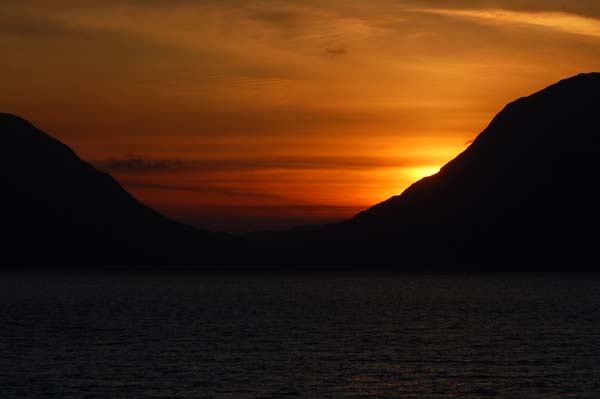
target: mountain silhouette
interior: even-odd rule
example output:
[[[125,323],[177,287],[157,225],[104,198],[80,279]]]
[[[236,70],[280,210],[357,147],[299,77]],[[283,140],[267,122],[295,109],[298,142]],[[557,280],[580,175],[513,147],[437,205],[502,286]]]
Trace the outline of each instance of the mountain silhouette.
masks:
[[[5,265],[26,266],[53,264],[67,267],[92,264],[111,267],[145,265],[193,264],[199,266],[218,262],[219,249],[229,241],[228,237],[197,230],[169,219],[144,205],[131,196],[109,175],[98,170],[82,160],[69,148],[19,117],[0,113],[0,129],[3,145],[0,168],[3,190],[1,201],[3,238],[0,262]]]
[[[510,270],[534,261],[537,268],[558,264],[567,265],[586,265],[596,259],[598,232],[600,225],[600,191],[598,187],[600,171],[600,73],[589,73],[564,80],[528,97],[519,99],[505,107],[467,149],[434,175],[416,182],[401,194],[378,204],[343,223],[318,229],[304,235],[304,239],[320,247],[321,253],[329,246],[337,249],[328,255],[329,262],[344,261],[364,264],[443,265],[460,265],[471,268],[502,267]]]
[[[16,116],[0,113],[0,130],[4,144],[0,172],[4,187],[2,202],[4,236],[0,262],[18,265],[54,264],[65,265],[93,264],[107,266],[161,266],[170,265],[272,268],[391,268],[405,270],[502,270],[581,269],[595,263],[600,214],[600,191],[597,187],[600,168],[600,73],[589,73],[564,80],[528,97],[519,99],[505,107],[467,149],[434,175],[420,180],[399,195],[382,202],[346,221],[332,225],[295,228],[286,232],[257,234],[237,238],[195,229],[166,218],[133,198],[111,177],[78,158],[72,150]]]

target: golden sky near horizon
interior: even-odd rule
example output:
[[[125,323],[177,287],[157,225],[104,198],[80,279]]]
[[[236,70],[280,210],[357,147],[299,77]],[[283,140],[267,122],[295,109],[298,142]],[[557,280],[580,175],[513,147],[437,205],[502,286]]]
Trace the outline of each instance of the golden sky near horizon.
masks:
[[[4,0],[0,6],[0,45],[2,50],[0,112],[17,113],[75,149],[81,157],[114,174],[122,184],[144,202],[176,218],[207,228],[241,231],[340,220],[402,191],[412,182],[433,172],[464,149],[506,103],[577,73],[600,70],[600,1],[510,0],[332,1],[144,0]]]

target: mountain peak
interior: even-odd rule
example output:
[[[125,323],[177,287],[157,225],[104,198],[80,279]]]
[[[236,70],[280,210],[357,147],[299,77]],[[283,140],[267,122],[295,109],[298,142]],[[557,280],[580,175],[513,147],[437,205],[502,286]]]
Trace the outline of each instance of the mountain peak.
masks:
[[[77,156],[70,148],[58,140],[45,133],[28,121],[16,115],[7,113],[0,113],[0,128],[4,145],[12,150],[6,152],[0,162],[0,164],[17,162],[22,165],[24,161],[34,157],[39,158],[40,162],[37,166],[43,163],[43,159],[61,159],[65,160],[69,158],[75,159],[79,162],[83,162]],[[36,168],[36,164],[29,164],[27,168]]]
[[[548,87],[552,87],[559,86],[569,84],[573,84],[581,82],[588,84],[592,82],[599,84],[600,82],[600,72],[588,72],[584,73],[581,73],[568,78],[563,79],[556,83]]]
[[[3,122],[13,120],[17,120],[23,122],[28,123],[27,121],[20,117],[16,115],[10,113],[6,113],[0,112],[0,122]]]
[[[31,123],[24,119],[16,115],[8,113],[0,113],[0,126],[4,131],[4,133],[13,133],[13,130],[5,130],[8,129],[14,129],[16,128],[21,129],[25,129],[27,128],[32,129],[36,129]]]

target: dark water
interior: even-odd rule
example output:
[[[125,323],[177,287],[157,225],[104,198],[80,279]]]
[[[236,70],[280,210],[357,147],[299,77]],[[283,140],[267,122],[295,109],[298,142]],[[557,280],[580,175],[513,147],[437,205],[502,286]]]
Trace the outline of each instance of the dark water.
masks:
[[[125,398],[433,398],[600,398],[600,278],[587,276],[533,275],[443,276],[332,274],[153,274],[114,273],[82,276],[44,276],[2,275],[0,286],[0,398],[75,398],[98,397]]]

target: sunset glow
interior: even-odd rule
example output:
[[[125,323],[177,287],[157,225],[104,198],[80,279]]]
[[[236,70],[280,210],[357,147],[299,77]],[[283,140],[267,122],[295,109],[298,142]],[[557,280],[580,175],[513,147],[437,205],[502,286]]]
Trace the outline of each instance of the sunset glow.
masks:
[[[498,0],[488,9],[478,1],[318,1],[114,0],[73,1],[9,0],[0,6],[0,41],[3,51],[0,111],[21,115],[75,149],[82,158],[111,173],[141,201],[180,220],[215,230],[246,231],[340,220],[402,191],[414,181],[434,173],[466,147],[506,103],[570,75],[600,69],[600,6],[581,0],[571,2]]]

